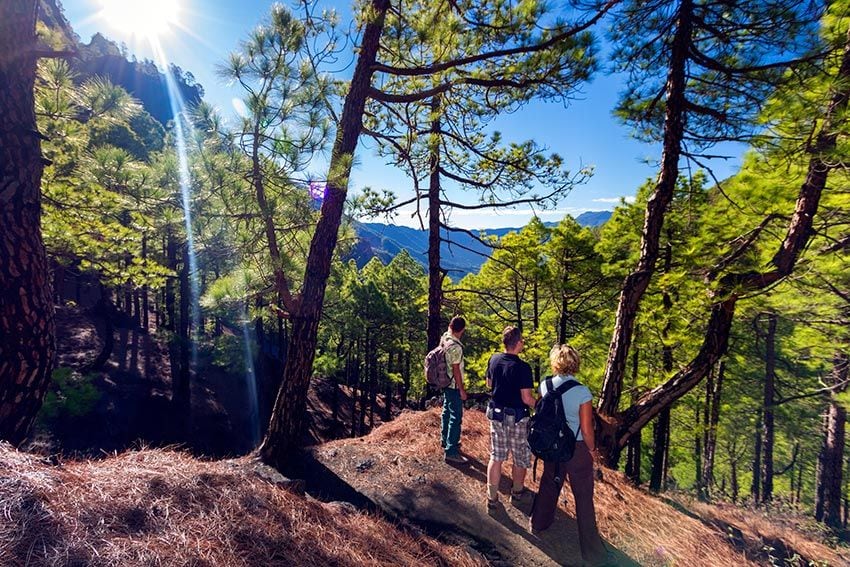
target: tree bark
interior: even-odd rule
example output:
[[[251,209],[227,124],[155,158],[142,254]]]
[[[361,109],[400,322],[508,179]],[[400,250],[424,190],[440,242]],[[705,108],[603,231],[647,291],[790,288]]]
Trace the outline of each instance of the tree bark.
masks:
[[[680,4],[673,41],[665,95],[666,103],[661,170],[653,192],[647,202],[644,224],[641,235],[640,256],[636,267],[626,278],[623,284],[616,315],[614,332],[611,339],[598,409],[603,414],[611,416],[618,413],[627,358],[639,304],[649,284],[659,252],[660,238],[665,213],[672,199],[679,172],[679,161],[686,117],[685,109],[686,69],[692,29],[693,5],[691,0],[683,0]]]
[[[55,327],[49,269],[41,234],[41,200],[40,187],[43,165],[34,109],[34,84],[36,72],[36,2],[32,0],[0,1],[0,437],[18,445],[27,435],[42,402],[55,362]]]
[[[440,130],[440,97],[434,97],[431,101],[431,113],[433,118],[431,125],[432,146],[430,150],[430,166],[428,205],[429,230],[428,251],[428,262],[429,268],[427,344],[428,352],[438,346],[442,330],[441,314],[442,302],[442,286],[444,275],[441,266],[441,230],[440,215],[441,211],[440,186],[440,153],[437,140]]]
[[[177,377],[177,381],[173,389],[175,408],[179,416],[184,418],[190,414],[190,384],[191,362],[190,357],[191,345],[190,332],[191,308],[189,279],[190,275],[189,250],[188,243],[184,243],[182,247],[182,264],[179,274],[179,303],[180,309],[178,329],[178,343],[179,361]]]
[[[712,487],[715,483],[714,474],[714,465],[716,452],[717,432],[719,421],[722,387],[725,371],[725,361],[720,361],[716,367],[716,375],[711,371],[708,376],[714,378],[707,385],[706,403],[708,419],[706,425],[703,465],[703,485],[700,498],[707,501],[711,499],[712,493]]]
[[[103,318],[103,336],[102,334],[103,346],[95,359],[84,371],[100,371],[109,359],[114,349],[114,327],[113,320],[116,316],[116,309],[112,300],[112,289],[100,283],[100,297],[94,308],[94,313]]]
[[[293,305],[292,322],[292,335],[284,368],[282,384],[278,394],[266,437],[259,450],[264,462],[279,468],[283,466],[297,444],[304,425],[307,392],[315,354],[319,320],[346,197],[351,168],[362,127],[362,121],[380,42],[389,0],[372,0],[369,18],[366,24],[356,66],[345,101],[329,166],[329,176],[318,223],[310,245],[302,290]]]
[[[174,278],[167,277],[165,287],[165,323],[166,329],[172,332],[176,332],[176,299]],[[170,229],[166,238],[166,258],[167,266],[170,270],[177,271],[177,242]]]
[[[642,431],[638,431],[629,441],[628,446],[626,472],[627,477],[636,485],[640,485],[641,481],[641,459]],[[639,349],[636,345],[632,352],[632,404],[637,398],[638,377],[639,365]],[[636,342],[639,331],[636,325],[635,332]]]
[[[149,292],[150,294],[149,286],[146,284],[142,286],[141,294],[142,292],[142,303],[141,307],[142,311],[142,326],[145,333],[149,333],[150,327],[149,312],[150,308],[149,301]],[[145,234],[142,238],[142,259],[147,260],[147,235]]]
[[[828,408],[826,412],[823,442],[818,459],[817,482],[816,519],[835,529],[840,529],[842,525],[841,505],[842,499],[844,451],[845,444],[846,410],[835,398],[835,394],[831,392]],[[846,353],[839,353],[834,357],[832,379],[832,384],[841,384],[848,380],[848,357]]]
[[[663,410],[658,416],[653,429],[653,457],[649,488],[652,491],[657,493],[662,491],[664,482],[665,473],[667,466],[666,460],[667,454],[667,442],[669,438],[670,420],[670,407]]]
[[[762,477],[761,473],[762,469],[761,461],[763,453],[762,447],[763,437],[763,420],[762,409],[759,408],[757,415],[755,430],[753,458],[752,472],[751,495],[753,502],[757,504],[761,501],[761,483]]]
[[[763,418],[762,465],[762,503],[768,503],[772,501],[773,491],[775,430],[775,411],[776,355],[775,343],[776,337],[777,317],[776,313],[768,313],[767,318],[768,326],[766,336],[765,373],[763,403],[764,407]]]

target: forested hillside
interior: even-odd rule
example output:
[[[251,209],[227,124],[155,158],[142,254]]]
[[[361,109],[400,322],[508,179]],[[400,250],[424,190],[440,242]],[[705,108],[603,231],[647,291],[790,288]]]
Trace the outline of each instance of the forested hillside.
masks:
[[[194,523],[199,507],[234,525],[259,516],[297,525],[296,507],[307,506],[311,527],[328,522],[338,542],[355,532],[357,560],[341,560],[330,547],[296,560],[384,564],[393,551],[369,533],[391,533],[383,517],[373,519],[257,485],[252,466],[307,477],[310,495],[328,499],[315,479],[325,479],[353,503],[390,516],[431,489],[418,482],[406,443],[437,453],[432,406],[440,400],[424,381],[423,361],[455,314],[467,319],[463,356],[471,427],[463,449],[475,460],[453,497],[483,503],[486,424],[479,411],[489,395],[484,373],[507,325],[519,326],[536,387],[548,374],[551,345],[568,342],[582,355],[578,377],[593,393],[595,439],[611,476],[597,504],[605,537],[616,542],[624,564],[702,564],[707,540],[726,564],[737,552],[762,565],[839,564],[848,557],[850,498],[846,429],[850,351],[850,198],[846,192],[850,89],[850,0],[619,1],[585,3],[371,0],[357,5],[352,20],[317,1],[264,9],[254,30],[232,41],[232,55],[216,63],[217,76],[238,90],[239,116],[223,116],[188,71],[140,60],[100,34],[82,44],[55,0],[0,2],[0,439],[32,455],[0,447],[15,463],[0,473],[0,498],[43,529],[41,539],[28,539],[14,517],[0,521],[0,555],[26,565],[31,550],[60,549],[45,565],[93,561],[89,544],[64,538],[90,521],[72,510],[92,486],[115,485],[101,491],[121,538],[102,522],[96,545],[145,532],[148,548],[109,549],[116,562],[171,562],[154,537],[172,505]],[[459,225],[452,211],[492,212],[504,208],[559,209],[595,172],[580,157],[555,154],[529,121],[522,140],[501,134],[498,121],[540,102],[570,105],[590,81],[609,72],[623,83],[612,114],[653,153],[658,175],[634,181],[613,212],[483,232]],[[488,558],[486,546],[460,544],[411,504],[399,536],[409,543],[399,564],[518,561],[517,550],[532,544],[540,564],[567,561],[516,526],[509,553]],[[270,524],[195,541],[200,562],[234,561]],[[397,193],[350,186],[352,168],[366,158],[386,162],[410,180]],[[672,507],[694,520],[675,552],[659,530],[634,544],[624,543],[654,521],[638,512]],[[85,459],[151,445],[178,447],[201,458],[245,457],[236,466],[157,451],[87,465]],[[165,508],[121,500],[121,467],[134,467],[135,490],[158,497]],[[404,207],[417,207],[426,230],[377,224]],[[746,148],[736,172],[722,180],[712,168],[733,148]],[[206,488],[232,491],[241,508],[220,508],[200,494]],[[50,511],[58,482],[75,485],[59,520]],[[375,494],[376,466],[406,467]],[[309,545],[275,530],[262,549]],[[197,479],[196,493],[180,488],[186,474]],[[592,137],[565,124],[564,135]],[[449,472],[433,459],[428,474]]]
[[[357,223],[355,227],[357,234],[357,241],[351,253],[360,268],[374,256],[385,264],[403,250],[424,267],[427,267],[428,247],[428,232],[412,228],[380,223]],[[497,240],[512,232],[519,232],[519,228],[478,229],[471,234],[462,233],[451,235],[444,230],[442,234],[441,256],[443,265],[453,280],[457,280],[467,274],[477,272],[492,252]],[[607,211],[588,211],[577,216],[576,221],[582,226],[597,227],[602,225],[610,218],[611,213]],[[550,228],[558,223],[543,223]],[[492,243],[488,243],[487,238],[493,239]]]

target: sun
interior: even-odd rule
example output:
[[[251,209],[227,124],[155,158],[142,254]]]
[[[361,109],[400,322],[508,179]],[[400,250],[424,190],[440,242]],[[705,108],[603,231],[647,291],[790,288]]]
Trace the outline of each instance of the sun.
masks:
[[[100,0],[101,8],[100,16],[109,24],[124,33],[153,39],[167,32],[172,27],[178,25],[179,8],[177,0]]]

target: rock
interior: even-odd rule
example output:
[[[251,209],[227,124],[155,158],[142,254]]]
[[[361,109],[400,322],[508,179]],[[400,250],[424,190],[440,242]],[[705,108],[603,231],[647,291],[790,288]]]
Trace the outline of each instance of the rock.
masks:
[[[252,468],[254,473],[261,478],[278,486],[285,488],[290,491],[300,495],[304,494],[306,486],[305,481],[301,479],[289,479],[281,474],[273,468],[261,463],[255,463]]]
[[[365,472],[373,468],[375,463],[372,459],[366,459],[358,463],[355,468],[359,472]]]

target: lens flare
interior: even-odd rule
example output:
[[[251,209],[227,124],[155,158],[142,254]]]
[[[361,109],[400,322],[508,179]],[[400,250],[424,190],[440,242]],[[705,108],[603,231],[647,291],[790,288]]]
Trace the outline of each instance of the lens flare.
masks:
[[[165,33],[179,22],[179,3],[175,0],[100,0],[101,6],[100,16],[110,25],[124,33],[149,38],[157,37]]]

